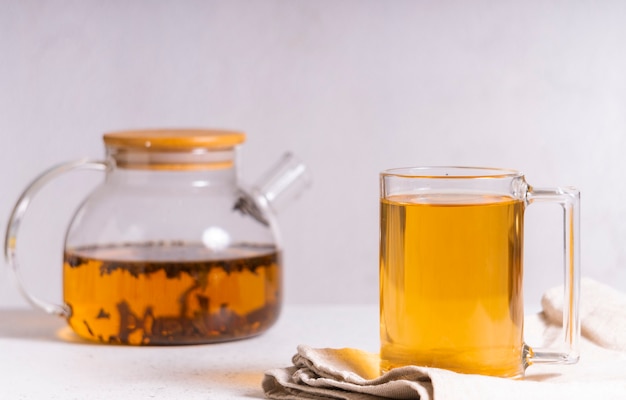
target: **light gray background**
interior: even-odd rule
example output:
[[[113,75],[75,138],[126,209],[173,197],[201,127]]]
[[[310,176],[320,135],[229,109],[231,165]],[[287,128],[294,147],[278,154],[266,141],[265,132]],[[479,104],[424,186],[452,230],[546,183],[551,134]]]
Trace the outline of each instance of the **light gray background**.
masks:
[[[228,1],[0,1],[0,225],[5,226],[12,206],[24,186],[42,170],[59,162],[83,157],[102,158],[101,133],[126,128],[189,126],[242,129],[249,138],[242,150],[242,175],[252,181],[285,150],[292,150],[310,166],[315,183],[305,195],[279,216],[285,245],[286,301],[290,303],[375,303],[378,298],[378,171],[389,167],[454,164],[509,167],[522,170],[534,186],[577,185],[583,192],[582,233],[583,274],[626,290],[626,186],[624,182],[626,138],[626,1]],[[48,300],[60,299],[60,269],[63,232],[71,211],[100,176],[95,173],[76,173],[44,189],[23,227],[24,276],[30,288]],[[526,286],[528,303],[536,304],[542,291],[561,282],[559,208],[536,205],[527,211]],[[10,281],[3,260],[0,270],[0,307],[27,306]]]

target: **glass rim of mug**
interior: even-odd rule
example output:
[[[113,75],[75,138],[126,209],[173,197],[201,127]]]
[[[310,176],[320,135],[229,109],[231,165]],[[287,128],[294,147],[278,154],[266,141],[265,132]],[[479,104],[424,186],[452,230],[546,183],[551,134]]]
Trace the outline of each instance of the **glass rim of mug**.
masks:
[[[401,178],[438,179],[476,179],[487,178],[491,179],[506,178],[516,178],[525,176],[522,172],[513,169],[488,167],[454,166],[419,166],[415,167],[404,167],[388,169],[382,171],[380,176],[395,176]]]

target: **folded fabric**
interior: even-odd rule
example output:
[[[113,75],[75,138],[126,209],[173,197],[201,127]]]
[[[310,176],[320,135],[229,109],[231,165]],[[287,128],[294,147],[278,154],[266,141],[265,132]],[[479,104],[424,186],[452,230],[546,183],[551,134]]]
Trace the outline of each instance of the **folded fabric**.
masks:
[[[608,286],[589,279],[581,279],[581,299],[580,308],[581,330],[583,336],[593,342],[605,348],[626,351],[626,295]],[[542,299],[542,307],[547,320],[556,325],[562,325],[563,301],[563,285],[546,291]]]
[[[613,304],[624,304],[625,296],[596,282],[585,280],[582,283],[581,296],[584,332],[591,337],[582,340],[581,363],[572,366],[554,365],[536,365],[529,367],[525,380],[515,380],[456,373],[442,369],[413,366],[396,368],[380,376],[378,355],[356,349],[317,349],[301,344],[292,360],[293,366],[267,371],[263,381],[263,388],[267,398],[284,400],[299,399],[327,399],[362,400],[390,398],[395,399],[443,400],[538,399],[568,399],[585,397],[608,399],[626,399],[626,353],[612,350],[620,348],[625,332],[622,325],[626,319],[626,307],[612,307]],[[526,317],[525,331],[548,342],[559,336],[561,328],[557,324],[561,289],[551,289],[543,298],[544,313]],[[604,305],[610,305],[611,313],[604,312]],[[619,332],[611,331],[618,326]]]

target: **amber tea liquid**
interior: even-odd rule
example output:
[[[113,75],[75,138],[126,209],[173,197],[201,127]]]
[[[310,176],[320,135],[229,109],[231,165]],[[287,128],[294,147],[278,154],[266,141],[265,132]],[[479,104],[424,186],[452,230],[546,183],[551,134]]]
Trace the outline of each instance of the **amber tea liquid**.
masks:
[[[521,376],[523,372],[523,299],[522,295],[523,201],[508,197],[488,196],[477,194],[393,195],[381,201],[380,293],[381,349],[381,371],[404,365],[434,366],[460,372],[512,377]]]
[[[64,259],[64,302],[70,310],[69,324],[78,335],[88,339],[110,343],[158,345],[165,344],[208,343],[243,338],[261,333],[274,323],[278,316],[281,302],[281,270],[280,255],[274,247],[240,246],[213,254],[200,244],[178,243],[146,243],[127,245],[79,248],[66,251]]]

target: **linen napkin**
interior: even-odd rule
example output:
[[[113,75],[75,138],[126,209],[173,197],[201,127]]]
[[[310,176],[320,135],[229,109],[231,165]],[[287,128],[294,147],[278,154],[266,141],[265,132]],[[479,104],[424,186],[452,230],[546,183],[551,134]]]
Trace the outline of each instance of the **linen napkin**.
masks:
[[[580,308],[581,330],[582,336],[602,347],[626,352],[626,295],[608,286],[589,279],[581,279],[581,299]],[[542,308],[547,319],[553,324],[561,326],[562,322],[563,302],[563,285],[548,290],[542,298]]]
[[[583,340],[581,346],[581,361],[575,365],[535,365],[528,367],[525,380],[515,380],[457,373],[441,369],[416,366],[396,368],[380,376],[378,355],[357,349],[312,348],[305,345],[299,345],[290,367],[273,369],[266,372],[262,384],[266,397],[279,400],[310,399],[370,400],[377,399],[463,400],[518,399],[564,399],[581,398],[626,399],[626,295],[597,282],[585,279],[581,282],[581,309]],[[544,342],[538,345],[547,345],[559,336],[560,331],[563,288],[548,289],[542,300],[543,312],[525,318],[525,335],[544,338]]]

